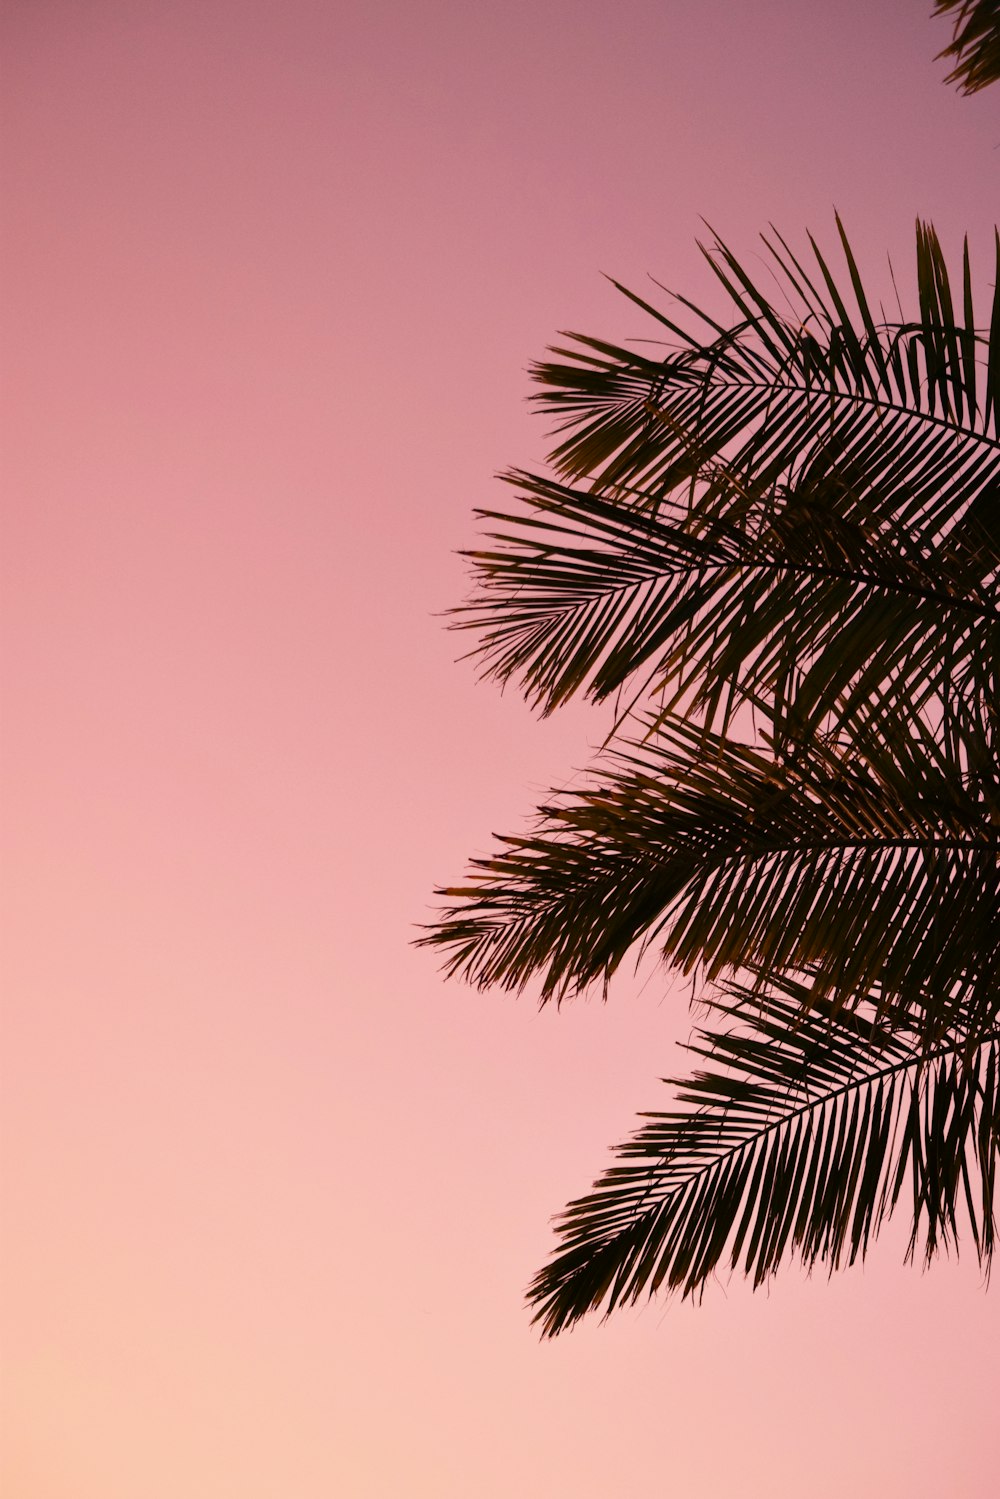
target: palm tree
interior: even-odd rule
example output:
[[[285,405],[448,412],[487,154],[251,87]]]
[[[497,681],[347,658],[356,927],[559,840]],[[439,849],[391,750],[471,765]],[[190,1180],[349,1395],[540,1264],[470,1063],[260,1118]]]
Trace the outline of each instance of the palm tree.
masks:
[[[484,674],[519,686],[543,714],[577,694],[620,705],[614,729],[587,784],[542,806],[535,827],[478,861],[423,940],[444,950],[447,970],[482,986],[539,987],[542,1003],[608,984],[623,959],[650,949],[692,982],[715,1018],[688,1048],[708,1066],[687,1079],[671,1112],[653,1114],[594,1187],[561,1216],[561,1244],[528,1293],[547,1334],[662,1286],[697,1295],[718,1267],[743,1268],[759,1285],[789,1253],[833,1267],[854,1260],[900,1202],[912,1210],[910,1253],[930,1256],[966,1231],[987,1266],[994,1246],[994,1190],[1000,1134],[1000,698],[1000,262],[988,328],[976,321],[967,244],[955,292],[934,229],[916,226],[916,315],[875,313],[841,222],[844,286],[814,241],[809,268],[774,231],[763,241],[784,310],[720,241],[702,250],[736,310],[729,327],[681,296],[670,316],[627,291],[669,346],[651,356],[578,334],[533,371],[558,434],[550,476],[513,472],[514,507],[481,513],[490,530],[484,548],[469,554],[477,582],[454,624],[475,632]]]
[[[953,40],[940,56],[953,59],[955,64],[946,81],[957,84],[965,95],[971,94],[1000,79],[1000,4],[995,0],[935,0],[935,14],[954,13]]]

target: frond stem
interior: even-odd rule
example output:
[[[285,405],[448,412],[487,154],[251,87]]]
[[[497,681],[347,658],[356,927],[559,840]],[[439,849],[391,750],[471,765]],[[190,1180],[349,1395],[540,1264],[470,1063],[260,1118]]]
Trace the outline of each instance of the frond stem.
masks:
[[[786,1112],[751,1137],[712,1157],[710,1162],[691,1171],[684,1179],[684,1186],[713,1170],[721,1163],[727,1161],[752,1145],[756,1145],[779,1129],[814,1110],[824,1106],[856,1089],[915,1067],[923,1067],[946,1056],[956,1055],[962,1050],[963,1042],[957,1038],[936,1050],[918,1056],[910,1055],[856,1077],[820,1096],[810,1098],[799,1106]],[[969,1059],[987,1045],[1000,1039],[1000,1031],[985,1033],[966,1054]],[[656,1176],[668,1170],[664,1165],[652,1169],[651,1175],[654,1179],[643,1195],[644,1200],[653,1189]],[[703,1106],[696,1113],[707,1113],[707,1106]]]

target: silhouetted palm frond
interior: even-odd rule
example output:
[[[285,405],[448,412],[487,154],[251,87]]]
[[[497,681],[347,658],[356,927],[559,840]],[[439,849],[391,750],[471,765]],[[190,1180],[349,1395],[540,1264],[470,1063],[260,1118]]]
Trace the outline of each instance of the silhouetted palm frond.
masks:
[[[720,241],[704,253],[736,309],[729,328],[681,297],[671,318],[629,294],[673,341],[661,359],[581,336],[534,370],[559,436],[552,477],[513,473],[519,505],[485,515],[490,535],[472,558],[477,587],[456,623],[475,632],[486,674],[517,683],[544,713],[576,694],[627,699],[592,778],[540,809],[537,826],[478,861],[423,939],[444,952],[447,970],[481,986],[538,984],[543,1003],[609,980],[627,956],[651,949],[671,968],[726,987],[721,1008],[737,1030],[704,1032],[695,1048],[715,1066],[685,1085],[686,1112],[657,1115],[562,1224],[563,1247],[530,1291],[548,1333],[661,1284],[694,1293],[726,1258],[761,1281],[792,1248],[809,1264],[855,1258],[911,1184],[914,1234],[928,1255],[957,1236],[959,1199],[982,1259],[993,1253],[1000,991],[1000,249],[990,316],[976,319],[968,250],[955,292],[935,232],[917,224],[915,313],[876,317],[840,221],[844,287],[815,243],[809,271],[776,233],[765,240],[784,313]]]
[[[974,981],[979,1025],[996,1017],[1000,1001],[993,977],[1000,963],[1000,781],[958,732],[944,745],[915,719],[841,745],[833,739],[801,745],[793,756],[779,756],[661,716],[646,739],[612,751],[603,781],[542,809],[540,826],[532,836],[505,838],[495,857],[476,861],[471,884],[441,892],[454,902],[424,940],[448,949],[448,969],[482,986],[519,987],[539,975],[543,998],[559,998],[609,978],[636,944],[655,945],[669,965],[713,979],[751,965],[768,975],[812,965],[815,992],[848,1004],[879,986],[887,993],[928,1004],[925,1026],[929,1034],[947,1023],[952,988]]]
[[[645,1115],[650,1122],[618,1151],[619,1162],[602,1176],[590,1194],[572,1203],[559,1220],[560,1247],[529,1289],[543,1331],[552,1336],[594,1309],[610,1310],[661,1288],[696,1296],[719,1268],[742,1269],[759,1286],[792,1253],[808,1266],[826,1262],[831,1270],[865,1255],[870,1238],[903,1200],[912,1211],[910,1251],[930,1259],[939,1248],[955,1245],[963,1213],[981,1262],[989,1265],[995,1242],[994,1202],[1000,1135],[1000,1032],[978,1033],[954,1017],[952,1026],[929,1051],[904,1012],[836,1011],[804,982],[788,979],[767,995],[736,985],[710,1007],[731,1026],[700,1031],[686,1049],[709,1064],[689,1078],[670,1080],[682,1108]]]
[[[963,93],[970,95],[1000,79],[1000,4],[995,0],[936,0],[935,14],[954,13],[954,40],[939,56],[955,60],[955,66],[945,81],[957,84]]]
[[[764,240],[798,318],[779,313],[723,244],[704,253],[738,309],[736,327],[727,330],[685,303],[712,332],[707,342],[647,306],[681,346],[661,361],[585,337],[534,372],[546,391],[538,399],[565,434],[552,456],[561,481],[514,472],[522,509],[482,513],[490,523],[489,547],[470,553],[478,587],[456,623],[476,632],[487,675],[522,682],[527,697],[548,712],[576,692],[605,699],[643,672],[670,704],[712,716],[745,698],[767,698],[814,721],[835,711],[841,719],[872,682],[891,683],[911,706],[954,691],[992,691],[1000,622],[1000,296],[987,329],[976,327],[967,249],[958,311],[934,230],[917,226],[918,313],[912,321],[876,322],[844,230],[840,229],[851,289],[839,290],[824,256],[814,246],[820,291],[778,235]]]

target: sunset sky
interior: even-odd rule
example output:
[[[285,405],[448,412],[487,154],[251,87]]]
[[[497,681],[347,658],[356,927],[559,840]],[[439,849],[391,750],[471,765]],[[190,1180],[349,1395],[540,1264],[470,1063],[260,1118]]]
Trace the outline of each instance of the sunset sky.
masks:
[[[662,1107],[690,1025],[686,994],[653,967],[559,1013],[446,981],[411,939],[434,910],[433,892],[588,763],[606,720],[580,706],[543,721],[478,677],[440,616],[463,596],[474,508],[502,502],[496,470],[541,461],[546,430],[526,406],[528,365],[561,328],[626,339],[650,330],[601,273],[658,296],[650,278],[718,303],[696,245],[706,220],[752,263],[769,221],[801,248],[808,228],[832,248],[836,207],[876,285],[890,251],[901,284],[912,280],[914,217],[933,219],[954,263],[967,230],[985,307],[1000,163],[1000,86],[968,101],[942,83],[949,26],[917,0],[35,0],[4,0],[0,67],[3,245],[3,1419],[0,1489],[10,1499],[834,1499],[992,1499],[996,1492],[999,1304],[971,1254],[925,1273],[903,1265],[905,1224],[884,1235],[866,1265],[829,1281],[789,1267],[766,1293],[717,1282],[699,1307],[659,1300],[541,1344],[522,1292],[552,1245],[550,1218],[602,1169],[640,1110]]]

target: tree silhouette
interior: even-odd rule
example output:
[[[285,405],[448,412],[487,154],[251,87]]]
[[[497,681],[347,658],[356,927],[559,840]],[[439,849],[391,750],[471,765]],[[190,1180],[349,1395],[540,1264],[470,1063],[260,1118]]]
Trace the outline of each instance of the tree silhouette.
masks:
[[[911,1210],[911,1254],[955,1243],[963,1221],[984,1264],[992,1255],[1000,1106],[998,651],[1000,632],[1000,288],[987,318],[976,321],[968,247],[954,288],[934,229],[917,224],[915,313],[876,312],[839,219],[843,278],[813,241],[808,265],[774,231],[763,239],[777,298],[718,240],[703,251],[735,309],[728,326],[680,295],[668,314],[628,292],[668,347],[654,356],[575,334],[533,371],[558,435],[550,476],[514,472],[515,506],[482,515],[490,530],[483,548],[469,554],[477,583],[454,623],[474,632],[485,674],[519,686],[543,714],[575,695],[619,702],[617,724],[587,785],[542,807],[535,827],[479,861],[423,940],[444,950],[447,969],[481,986],[538,984],[543,1002],[607,983],[626,956],[652,948],[711,1005],[712,1022],[688,1048],[706,1065],[680,1084],[676,1109],[652,1115],[612,1168],[560,1220],[561,1244],[528,1293],[546,1333],[662,1286],[696,1295],[719,1265],[743,1268],[759,1285],[789,1253],[833,1267],[854,1260],[901,1202]]]

